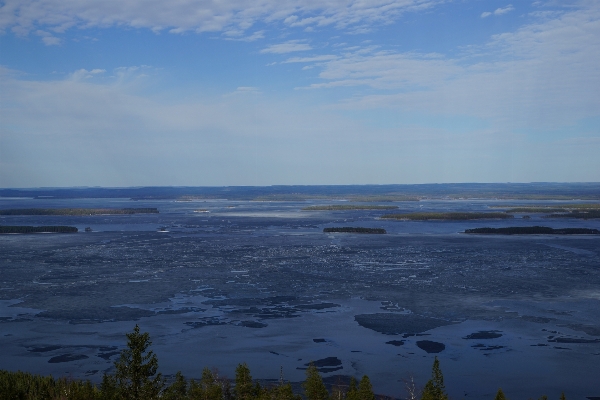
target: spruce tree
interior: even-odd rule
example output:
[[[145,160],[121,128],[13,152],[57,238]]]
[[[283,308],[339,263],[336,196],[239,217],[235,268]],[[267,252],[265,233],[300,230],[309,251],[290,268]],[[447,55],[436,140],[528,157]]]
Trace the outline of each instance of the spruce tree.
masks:
[[[358,395],[360,400],[375,400],[375,396],[372,387],[372,385],[368,376],[364,375],[360,381],[358,387]]]
[[[255,389],[253,386],[252,378],[248,367],[246,363],[238,365],[235,372],[235,381],[234,394],[236,400],[251,400],[254,396]]]
[[[424,400],[448,400],[448,397],[446,393],[443,379],[443,375],[439,366],[439,360],[435,357],[432,369],[432,378],[427,382],[423,391],[421,399]]]
[[[359,400],[357,384],[356,378],[352,377],[351,376],[349,385],[348,390],[346,393],[346,400]]]
[[[562,392],[560,398],[560,400],[566,400],[566,396],[565,396],[564,392]]]
[[[494,400],[507,400],[507,399],[504,394],[501,388],[499,388],[496,395]]]
[[[121,396],[127,399],[136,400],[148,400],[157,398],[164,384],[160,373],[157,374],[158,364],[157,358],[153,351],[147,351],[151,343],[150,338],[148,333],[141,334],[137,323],[132,333],[126,334],[128,340],[127,344],[127,348],[122,351],[119,359],[115,362],[117,386]]]
[[[220,383],[218,382],[216,374],[212,372],[209,368],[204,368],[202,372],[202,376],[200,382],[202,398],[204,400],[221,400],[223,396],[223,389]]]
[[[187,383],[184,377],[180,371],[178,371],[175,376],[175,380],[164,392],[161,399],[170,400],[183,400],[187,399]]]
[[[318,370],[314,364],[310,362],[310,364],[306,371],[306,379],[303,386],[307,400],[328,400],[329,394],[325,386],[321,377],[318,372]]]

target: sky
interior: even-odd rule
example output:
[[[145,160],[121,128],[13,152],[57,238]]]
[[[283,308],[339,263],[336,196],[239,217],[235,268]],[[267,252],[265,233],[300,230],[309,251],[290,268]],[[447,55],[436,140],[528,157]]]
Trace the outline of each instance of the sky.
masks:
[[[478,182],[600,182],[600,2],[595,0],[245,0],[0,0],[0,187],[119,186],[201,186],[315,184],[380,184]]]

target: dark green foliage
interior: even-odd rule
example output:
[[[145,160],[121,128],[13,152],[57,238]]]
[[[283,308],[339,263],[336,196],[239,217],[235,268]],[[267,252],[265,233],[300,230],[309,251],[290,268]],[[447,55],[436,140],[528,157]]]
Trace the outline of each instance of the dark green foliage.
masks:
[[[507,399],[504,394],[501,388],[499,388],[495,397],[494,400],[507,400]]]
[[[519,234],[517,235],[530,234],[555,234],[559,235],[580,234],[600,234],[600,230],[596,229],[580,228],[564,228],[554,229],[549,227],[537,226],[532,226],[528,227],[516,227],[494,228],[485,227],[483,228],[466,229],[464,233],[473,234],[491,234],[512,235]]]
[[[120,395],[132,400],[145,400],[157,398],[161,391],[164,384],[160,373],[157,374],[158,362],[156,355],[151,351],[146,351],[151,343],[148,333],[141,333],[137,323],[133,332],[126,335],[128,339],[127,348],[122,351],[119,359],[115,362],[117,387]]]
[[[0,215],[65,215],[74,216],[97,215],[126,215],[142,213],[158,213],[158,208],[126,208],[120,209],[98,208],[68,208],[54,209],[32,208],[27,209],[12,209],[0,210]]]
[[[105,373],[103,376],[102,382],[100,386],[100,391],[102,395],[102,400],[115,400],[119,399],[119,393],[116,380],[113,375],[109,375]]]
[[[255,390],[249,368],[245,363],[238,365],[235,372],[235,381],[234,394],[236,400],[251,400],[254,396]]]
[[[329,394],[317,369],[315,365],[312,362],[306,370],[306,379],[303,385],[305,396],[308,400],[328,400]]]
[[[192,380],[190,383],[189,396],[190,399],[199,400],[221,400],[225,397],[229,396],[229,387],[223,384],[218,378],[217,374],[208,368],[204,368],[202,372],[202,377],[198,383]]]
[[[51,376],[41,376],[19,371],[15,372],[0,370],[0,398],[4,399],[27,400],[50,400],[67,398],[71,400],[85,400],[104,399],[97,388],[88,381],[69,380],[62,378],[56,380]]]
[[[187,399],[187,382],[179,370],[175,377],[175,381],[169,386],[165,390],[161,398],[167,400],[183,400]]]
[[[425,212],[418,213],[396,214],[387,214],[380,217],[384,219],[409,220],[464,220],[487,219],[508,219],[513,218],[515,216],[501,212],[490,212],[486,213],[474,212],[449,212],[445,213]]]
[[[375,395],[372,388],[372,385],[368,376],[364,375],[361,379],[358,386],[358,398],[361,400],[375,400]]]
[[[36,227],[32,226],[0,226],[0,234],[10,234],[17,233],[21,234],[32,233],[75,233],[79,231],[76,227],[66,226],[40,226]]]
[[[560,400],[566,400],[566,396],[565,396],[564,392],[562,392],[560,398]]]
[[[323,231],[325,233],[356,233],[377,234],[385,234],[387,230],[380,228],[375,228],[353,227],[331,227],[329,228],[324,228]]]
[[[358,392],[357,382],[355,378],[351,377],[349,385],[348,390],[346,393],[346,400],[360,400]]]
[[[543,395],[537,400],[548,400],[548,399],[547,395]]]
[[[423,391],[421,399],[424,400],[448,400],[448,397],[446,393],[443,379],[443,375],[439,365],[439,361],[436,356],[432,368],[432,378],[427,382]]]

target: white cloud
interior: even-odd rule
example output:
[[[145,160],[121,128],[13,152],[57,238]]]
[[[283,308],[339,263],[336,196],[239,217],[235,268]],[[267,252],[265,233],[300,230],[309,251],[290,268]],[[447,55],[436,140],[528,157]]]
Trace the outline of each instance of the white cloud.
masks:
[[[186,31],[207,32],[215,32],[236,29],[245,31],[258,22],[269,23],[282,22],[287,25],[300,27],[332,25],[341,28],[363,23],[391,23],[403,13],[417,11],[430,8],[445,0],[327,0],[320,1],[304,0],[267,0],[252,2],[237,0],[208,1],[204,0],[175,0],[167,2],[160,0],[139,0],[117,1],[93,0],[5,0],[0,8],[0,32],[11,28],[15,33],[24,35],[41,27],[48,27],[59,33],[73,27],[87,28],[94,27],[128,26],[135,28],[146,28],[158,32],[165,30],[174,33],[181,33]]]
[[[308,63],[326,61],[330,61],[339,58],[338,56],[334,55],[318,55],[320,56],[304,57],[292,57],[282,62],[285,63]]]
[[[479,48],[481,57],[450,58],[439,55],[394,52],[369,49],[359,49],[344,53],[336,59],[314,63],[321,70],[320,81],[309,86],[316,89],[349,86],[365,86],[382,92],[364,96],[358,95],[341,104],[341,108],[394,108],[408,112],[420,112],[432,115],[466,115],[493,121],[496,126],[506,129],[529,127],[546,128],[571,125],[583,118],[600,117],[600,69],[600,4],[587,3],[590,7],[563,12],[559,17],[524,26],[516,31],[493,36],[486,46]]]
[[[271,45],[261,50],[260,53],[264,53],[283,54],[292,52],[313,50],[309,44],[296,40],[292,40],[287,42],[279,44]]]
[[[247,36],[243,36],[245,31],[225,32],[226,40],[240,41],[247,42],[252,42],[261,39],[265,37],[265,30],[259,30]]]
[[[58,45],[61,43],[61,39],[53,36],[45,36],[47,37],[43,37],[42,40],[43,41],[45,45],[50,46],[54,45]]]
[[[509,5],[503,8],[498,8],[493,12],[484,12],[481,14],[481,18],[486,18],[492,15],[500,16],[516,9],[511,5],[513,4],[509,4]]]
[[[62,42],[61,39],[54,36],[50,33],[43,30],[38,30],[34,32],[37,36],[43,37],[42,38],[42,40],[45,45],[50,46],[54,45],[58,45]]]
[[[514,10],[516,9],[511,5],[509,5],[503,8],[499,8],[494,11],[494,15],[502,15]]]

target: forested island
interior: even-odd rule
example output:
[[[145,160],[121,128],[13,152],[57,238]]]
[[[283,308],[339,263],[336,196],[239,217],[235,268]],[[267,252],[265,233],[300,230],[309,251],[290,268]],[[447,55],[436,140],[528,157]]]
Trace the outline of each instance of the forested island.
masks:
[[[514,218],[513,215],[502,212],[449,212],[445,213],[429,212],[420,212],[418,213],[396,214],[387,214],[382,216],[381,219],[412,220],[420,221],[427,220],[466,220],[489,219],[507,219]]]
[[[41,233],[77,233],[78,231],[77,227],[65,226],[36,226],[0,226],[0,234],[18,234]]]
[[[595,219],[600,218],[600,209],[593,209],[595,210],[581,211],[572,211],[568,213],[553,213],[549,215],[545,216],[545,218],[563,218],[586,219]]]
[[[494,228],[486,227],[482,228],[466,229],[463,233],[472,234],[488,234],[509,235],[546,234],[567,235],[596,234],[600,234],[600,230],[596,229],[580,228],[562,228],[554,229],[549,227],[539,226],[532,226],[530,227],[514,227]]]
[[[119,215],[142,214],[155,214],[159,213],[158,208],[123,208],[119,209],[103,208],[28,208],[24,209],[8,209],[0,210],[0,215],[19,215],[23,216],[40,215],[65,216],[78,216],[101,215]]]
[[[398,206],[374,205],[358,205],[345,204],[341,205],[330,205],[310,206],[302,208],[302,211],[333,211],[356,210],[385,210],[398,209]]]
[[[375,228],[353,227],[330,227],[328,228],[324,228],[323,231],[325,233],[350,233],[371,234],[387,234],[386,230],[381,228]]]
[[[292,384],[281,377],[277,383],[262,385],[252,378],[250,368],[244,363],[238,365],[235,371],[235,379],[231,380],[221,376],[214,370],[203,368],[201,379],[188,381],[181,372],[177,372],[169,385],[158,370],[158,359],[155,353],[148,348],[151,344],[149,333],[141,333],[137,324],[132,333],[127,334],[127,348],[121,351],[120,356],[114,363],[114,374],[104,373],[101,385],[96,385],[90,382],[66,378],[55,379],[51,376],[42,376],[20,371],[14,372],[0,369],[0,394],[3,399],[37,400],[41,399],[54,400],[217,400],[362,400],[392,399],[386,396],[376,396],[369,377],[364,374],[359,381],[355,377],[329,385],[326,385],[313,361],[308,364],[305,381],[301,384],[302,394],[295,393]],[[431,372],[431,377],[423,386],[419,385],[412,379],[405,381],[404,387],[408,400],[449,400],[439,360],[435,357]],[[502,389],[498,389],[493,400],[506,400]],[[566,400],[566,395],[562,393],[559,400]],[[539,399],[549,399],[546,395]]]

